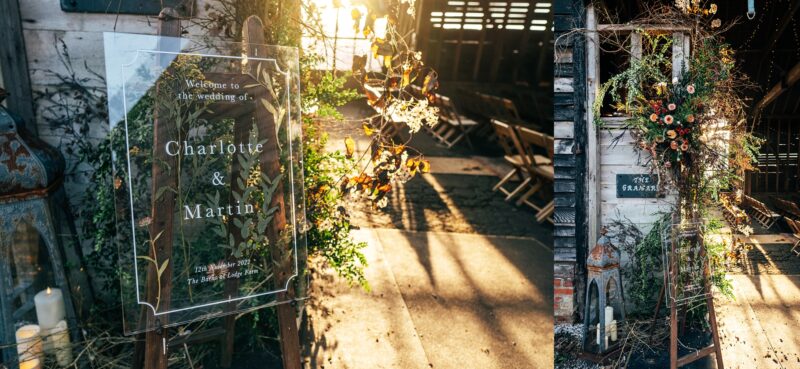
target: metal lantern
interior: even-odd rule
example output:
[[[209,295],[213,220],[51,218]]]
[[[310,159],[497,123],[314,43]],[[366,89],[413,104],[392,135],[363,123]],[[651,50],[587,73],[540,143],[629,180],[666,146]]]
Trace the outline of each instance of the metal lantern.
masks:
[[[610,352],[617,347],[618,337],[618,328],[625,319],[624,298],[620,269],[620,251],[610,241],[606,234],[606,230],[604,227],[601,231],[601,236],[587,258],[587,268],[588,272],[583,331],[584,340],[583,344],[585,352],[600,355]]]
[[[91,296],[85,274],[81,266],[77,240],[68,210],[63,185],[64,159],[56,149],[31,136],[21,127],[20,120],[0,106],[0,340],[5,343],[17,343],[17,347],[7,346],[2,352],[2,362],[8,367],[33,367],[37,360],[43,362],[44,353],[54,354],[59,364],[72,360],[69,343],[78,340],[78,323],[73,296]],[[6,94],[0,89],[0,100]],[[82,303],[91,303],[83,298]]]

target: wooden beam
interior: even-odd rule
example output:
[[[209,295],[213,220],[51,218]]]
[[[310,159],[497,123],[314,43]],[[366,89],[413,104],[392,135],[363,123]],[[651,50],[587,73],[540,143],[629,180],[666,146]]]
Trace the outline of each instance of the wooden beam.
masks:
[[[22,118],[26,129],[30,132],[36,134],[38,130],[35,122],[30,81],[26,51],[20,17],[19,5],[17,0],[0,1],[0,30],[0,64],[2,71],[3,88],[9,93],[9,97],[6,99],[8,110]]]
[[[784,92],[793,86],[800,78],[800,62],[794,66],[782,80],[774,85],[754,107],[754,113],[757,114],[776,99]]]
[[[760,81],[764,64],[770,56],[772,50],[792,20],[794,15],[800,7],[800,1],[794,1],[789,9],[787,9],[780,21],[776,30],[771,36],[765,47],[762,51],[762,57],[758,65],[758,72],[756,81]]]
[[[649,32],[663,32],[667,33],[680,32],[690,32],[692,28],[681,26],[658,25],[636,24],[638,25],[630,24],[597,24],[597,31],[602,32],[622,32],[620,33],[632,32],[643,29],[645,29]]]

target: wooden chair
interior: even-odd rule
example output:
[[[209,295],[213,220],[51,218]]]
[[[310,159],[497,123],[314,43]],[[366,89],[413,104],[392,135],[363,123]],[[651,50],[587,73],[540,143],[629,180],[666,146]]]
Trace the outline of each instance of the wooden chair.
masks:
[[[743,195],[742,205],[749,209],[751,214],[751,217],[755,219],[763,226],[767,229],[771,228],[781,216],[770,209],[762,202],[748,195]]]
[[[455,145],[462,140],[465,140],[470,147],[473,147],[468,135],[479,126],[478,122],[459,113],[455,105],[449,97],[436,94],[434,101],[439,110],[439,121],[441,122],[428,131],[434,135],[434,137],[449,148]]]
[[[531,177],[525,178],[525,157],[522,155],[523,151],[516,131],[512,125],[493,119],[491,123],[494,128],[498,143],[502,148],[505,154],[504,159],[513,169],[506,174],[493,188],[494,193],[499,191],[506,195],[506,201],[508,201],[525,188],[531,180]],[[505,188],[505,184],[515,176],[522,182],[513,189],[509,189]]]
[[[553,145],[554,141],[553,137],[530,129],[525,127],[517,127],[519,140],[523,151],[528,159],[525,161],[526,169],[533,180],[528,190],[517,202],[518,205],[524,204],[529,206],[538,212],[536,218],[540,223],[546,220],[553,222],[552,217],[554,210],[554,201],[550,200],[545,206],[540,207],[533,203],[530,199],[534,194],[541,190],[543,186],[554,183],[554,167],[553,163],[554,153]],[[541,151],[546,152],[546,156],[539,154]]]
[[[800,207],[793,202],[782,198],[772,197],[773,201],[775,202],[775,206],[782,212],[786,215],[800,220]]]
[[[800,256],[800,220],[795,220],[788,217],[784,217],[792,233],[796,240],[791,250],[794,253],[798,256]]]

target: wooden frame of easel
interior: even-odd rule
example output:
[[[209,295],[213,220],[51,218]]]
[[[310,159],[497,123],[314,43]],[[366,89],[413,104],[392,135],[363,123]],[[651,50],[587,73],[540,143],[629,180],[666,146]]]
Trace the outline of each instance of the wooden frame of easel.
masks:
[[[161,328],[144,333],[144,340],[137,341],[134,367],[148,369],[167,369],[168,347],[181,346],[190,342],[210,341],[219,338],[222,348],[222,367],[231,367],[235,332],[235,315],[229,314],[224,318],[223,327],[192,337],[169,340],[167,329]],[[284,369],[301,369],[301,360],[296,307],[292,302],[276,305],[283,365]],[[166,260],[172,252],[171,236],[173,212],[162,212],[157,209],[174,207],[175,195],[167,190],[162,197],[153,203],[151,234],[164,233],[154,243],[156,255],[149,255],[156,260]],[[262,104],[256,104],[255,115],[264,121],[265,127],[262,131],[267,139],[262,157],[262,169],[269,178],[277,178],[281,172],[274,119]],[[263,57],[266,52],[260,48],[265,44],[265,26],[258,16],[249,16],[243,27],[243,43],[246,55]],[[282,184],[273,193],[270,208],[278,207],[266,232],[270,245],[277,245],[281,233],[287,226],[287,217]],[[161,296],[161,307],[168,306],[171,289],[171,265],[162,272],[162,281],[160,288],[151,276],[155,273],[155,265],[148,268],[147,297]],[[276,283],[285,284],[293,274],[293,267],[288,250],[278,247],[273,250],[275,266]],[[159,16],[159,36],[181,37],[180,19],[173,9],[165,8]],[[154,117],[154,147],[160,147],[159,142],[165,142],[171,139],[164,123],[159,122],[157,110]],[[153,185],[155,189],[171,184],[174,176],[165,175],[162,166],[153,164]],[[155,319],[150,309],[143,309],[143,319],[151,320],[147,325],[162,327],[167,325],[166,317]],[[282,301],[294,301],[294,290],[290,287],[286,292],[280,293],[277,298]],[[170,165],[177,157],[162,157],[154,161]],[[245,68],[255,68],[259,62],[252,60]],[[248,133],[237,125],[235,135]],[[226,285],[226,289],[233,287]]]

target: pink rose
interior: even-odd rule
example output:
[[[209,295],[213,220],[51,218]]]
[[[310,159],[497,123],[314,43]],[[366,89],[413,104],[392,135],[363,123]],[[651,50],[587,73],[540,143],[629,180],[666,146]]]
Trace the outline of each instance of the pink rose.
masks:
[[[688,93],[691,94],[695,93],[695,86],[692,84],[691,84],[686,87]]]
[[[670,111],[674,111],[676,109],[676,105],[677,104],[672,103],[668,104],[668,108]]]

